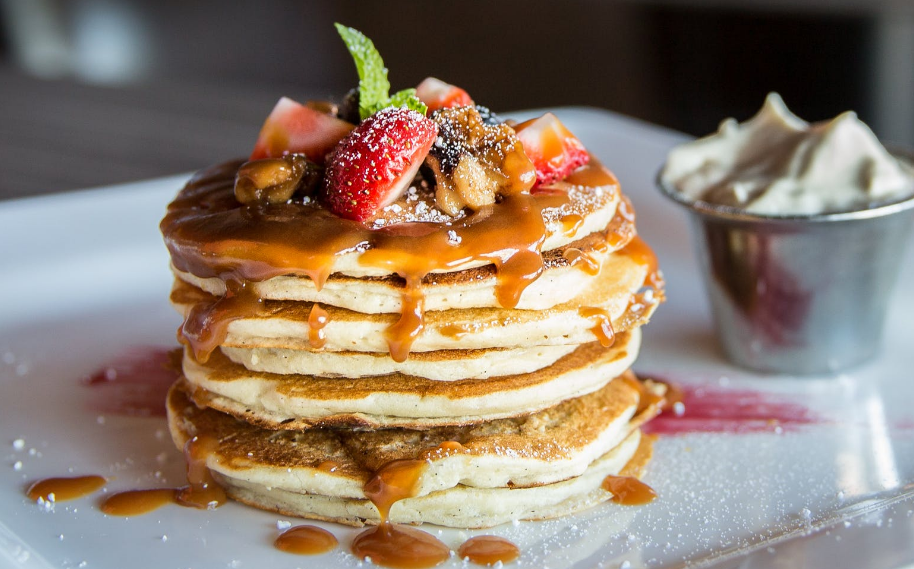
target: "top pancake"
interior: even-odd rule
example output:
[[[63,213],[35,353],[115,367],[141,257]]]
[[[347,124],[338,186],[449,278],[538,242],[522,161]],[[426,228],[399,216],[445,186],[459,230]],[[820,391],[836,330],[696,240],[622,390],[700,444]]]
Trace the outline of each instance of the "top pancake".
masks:
[[[435,209],[433,200],[410,191],[393,205],[402,212],[378,227],[337,217],[308,197],[281,204],[244,206],[235,199],[233,185],[239,162],[231,162],[197,173],[171,204],[161,226],[175,268],[202,278],[231,278],[241,281],[260,281],[284,275],[307,276],[321,282],[332,273],[357,277],[382,277],[398,274],[406,279],[423,277],[432,273],[453,272],[492,264],[524,270],[531,256],[566,245],[606,227],[615,215],[621,196],[616,178],[595,160],[562,180],[531,194],[517,194],[480,210],[451,217],[439,211],[434,216],[427,213]]]

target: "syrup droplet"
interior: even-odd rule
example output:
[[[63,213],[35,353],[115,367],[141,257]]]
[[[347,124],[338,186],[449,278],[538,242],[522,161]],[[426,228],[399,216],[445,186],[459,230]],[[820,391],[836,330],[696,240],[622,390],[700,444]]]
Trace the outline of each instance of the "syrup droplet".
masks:
[[[135,490],[121,492],[111,495],[101,504],[100,509],[107,515],[126,517],[140,515],[153,511],[169,503],[175,503],[176,490],[171,488]]]
[[[218,443],[214,438],[202,436],[196,436],[187,441],[184,448],[185,459],[187,464],[187,477],[188,485],[178,490],[177,499],[178,503],[185,506],[203,509],[212,509],[220,506],[228,500],[224,491],[218,484],[206,464],[206,457],[215,450]]]
[[[273,543],[276,548],[289,553],[309,555],[323,554],[332,550],[338,545],[338,541],[334,535],[328,531],[318,527],[309,525],[300,525],[288,529],[281,533]]]
[[[236,320],[249,317],[263,316],[267,314],[263,303],[259,297],[245,281],[230,280],[226,282],[227,293],[214,301],[196,303],[190,310],[178,332],[179,342],[190,345],[197,360],[203,364],[207,361],[211,352],[226,340],[229,325]]]
[[[634,477],[609,475],[604,480],[602,484],[603,489],[613,494],[611,500],[621,505],[643,505],[651,502],[657,497],[656,493],[651,487]]]
[[[327,311],[322,308],[315,302],[310,311],[308,319],[309,329],[309,343],[312,348],[317,349],[323,348],[326,343],[326,339],[324,329],[329,321],[329,315]]]
[[[352,551],[360,560],[370,556],[372,563],[388,567],[408,569],[422,569],[436,566],[449,558],[451,550],[438,539],[428,533],[412,528],[384,522],[359,534],[352,543]]]
[[[499,562],[508,563],[518,558],[520,554],[519,548],[513,543],[501,537],[489,535],[484,535],[471,538],[462,544],[458,550],[458,556],[462,559],[467,559],[474,563],[482,565],[493,565]]]
[[[603,347],[611,347],[615,339],[615,335],[608,312],[604,309],[597,307],[581,307],[578,311],[580,316],[591,320],[595,325],[591,330]]]
[[[393,461],[382,466],[364,486],[364,492],[366,496],[377,508],[381,516],[382,522],[387,521],[390,508],[395,502],[415,495],[417,485],[420,475],[427,463],[423,460],[406,459]]]
[[[591,276],[595,276],[599,274],[601,267],[599,262],[591,255],[576,248],[568,248],[563,253],[563,257],[570,262],[572,267],[577,267],[585,273]]]
[[[92,493],[103,487],[107,481],[104,477],[96,475],[73,477],[58,477],[41,480],[34,483],[29,487],[26,493],[31,500],[42,499],[47,501],[53,493],[53,501],[58,502],[76,499]]]

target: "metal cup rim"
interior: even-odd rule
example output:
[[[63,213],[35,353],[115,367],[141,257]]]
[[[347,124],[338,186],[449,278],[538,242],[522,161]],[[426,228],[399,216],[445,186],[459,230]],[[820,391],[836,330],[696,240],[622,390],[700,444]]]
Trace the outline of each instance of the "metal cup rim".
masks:
[[[665,164],[658,171],[655,178],[655,184],[668,199],[694,212],[704,216],[745,223],[789,224],[806,223],[828,223],[872,219],[887,216],[914,208],[914,194],[895,201],[881,203],[869,208],[848,211],[812,214],[792,214],[786,215],[751,213],[739,207],[716,204],[700,200],[690,200],[661,180]],[[905,150],[891,149],[891,154],[900,160],[914,164],[914,152]]]

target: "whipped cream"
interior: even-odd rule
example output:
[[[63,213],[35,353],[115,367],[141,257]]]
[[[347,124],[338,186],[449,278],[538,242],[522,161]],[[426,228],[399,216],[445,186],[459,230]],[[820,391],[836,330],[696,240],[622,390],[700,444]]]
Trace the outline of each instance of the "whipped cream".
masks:
[[[830,121],[810,124],[791,113],[777,93],[770,93],[756,116],[742,124],[731,118],[722,122],[717,133],[677,147],[669,155],[660,177],[663,184],[691,200],[737,207],[752,213],[772,215],[804,215],[859,210],[902,199],[914,195],[914,166],[895,158],[881,145],[872,131],[851,112],[846,112]]]

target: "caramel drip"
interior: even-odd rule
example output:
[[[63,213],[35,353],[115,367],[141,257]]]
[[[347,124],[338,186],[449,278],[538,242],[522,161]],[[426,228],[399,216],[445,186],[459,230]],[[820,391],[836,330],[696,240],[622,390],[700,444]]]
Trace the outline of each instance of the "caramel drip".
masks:
[[[206,464],[206,457],[213,452],[218,444],[216,439],[204,436],[196,436],[187,441],[184,447],[184,453],[187,466],[187,479],[188,485],[177,490],[177,502],[182,505],[202,509],[212,509],[220,506],[228,500],[224,491],[216,482],[210,470]]]
[[[596,325],[590,330],[597,338],[604,347],[610,347],[614,344],[615,335],[609,313],[605,309],[597,307],[582,307],[577,310],[580,316],[591,320]]]
[[[519,251],[512,255],[509,262],[505,262],[498,259],[493,261],[498,270],[495,294],[497,300],[502,307],[512,309],[516,307],[524,290],[541,275],[544,269],[544,264],[541,254],[537,251],[527,250],[529,251]]]
[[[623,249],[619,250],[618,254],[627,256],[631,259],[645,268],[647,273],[644,281],[639,291],[632,295],[621,317],[619,323],[623,329],[628,329],[643,323],[642,319],[646,310],[652,305],[660,303],[664,300],[664,290],[665,284],[654,253],[641,238],[636,236]]]
[[[335,471],[340,468],[341,464],[331,460],[327,460],[320,463],[317,468],[322,471],[331,473]]]
[[[345,254],[358,253],[361,265],[400,275],[405,281],[401,319],[387,331],[392,356],[399,361],[405,359],[416,336],[422,331],[424,303],[421,282],[429,273],[447,271],[467,263],[493,263],[497,268],[496,298],[504,308],[515,308],[525,288],[543,273],[541,250],[546,234],[546,218],[552,219],[570,204],[568,187],[606,186],[605,196],[618,191],[616,178],[595,159],[561,182],[532,194],[516,194],[457,219],[393,224],[377,228],[337,217],[312,200],[242,206],[235,200],[233,182],[239,162],[228,163],[196,175],[175,198],[160,226],[175,268],[203,278],[218,278],[232,285],[223,299],[211,304],[198,304],[190,312],[180,334],[202,362],[225,337],[229,321],[258,313],[261,307],[248,297],[249,284],[284,275],[310,276],[319,290],[333,271],[336,259]],[[569,232],[576,223],[572,213],[563,214],[564,226]]]
[[[564,235],[570,237],[575,235],[585,220],[582,215],[572,214],[564,217],[562,220],[562,230]]]
[[[100,506],[101,511],[107,515],[127,517],[144,514],[155,510],[169,503],[175,503],[177,490],[170,488],[134,490],[116,493],[106,498]]]
[[[657,259],[652,249],[645,243],[641,237],[636,235],[621,249],[616,253],[628,257],[633,261],[647,268],[648,278],[659,278],[651,275],[657,275],[659,272]]]
[[[444,441],[436,447],[425,451],[421,455],[423,459],[440,458],[469,452],[468,449],[458,442],[454,441]]]
[[[402,307],[401,316],[396,323],[390,326],[385,332],[391,358],[398,363],[407,360],[412,344],[424,328],[424,307],[425,297],[421,287],[421,282],[417,282],[414,278],[408,278],[404,291],[401,296]]]
[[[204,301],[194,304],[178,332],[178,340],[190,346],[196,359],[201,363],[205,363],[214,349],[225,341],[229,325],[235,320],[256,316],[264,316],[266,312],[262,301],[247,283],[231,280],[226,282],[227,293],[213,302]]]
[[[303,525],[290,528],[281,533],[274,542],[274,546],[278,549],[290,553],[305,555],[312,555],[321,554],[331,551],[338,545],[338,541],[334,535],[328,531],[318,527],[309,525]]]
[[[360,533],[352,542],[352,552],[360,559],[370,558],[372,563],[388,567],[411,569],[422,569],[436,566],[450,557],[450,549],[438,539],[427,533],[417,529],[388,523],[384,523]]]
[[[360,559],[370,558],[373,563],[389,567],[402,568],[423,568],[432,567],[448,559],[450,552],[449,548],[436,538],[422,531],[390,523],[389,514],[391,506],[397,501],[414,496],[418,489],[419,478],[426,464],[426,460],[404,459],[390,462],[381,467],[365,485],[363,489],[366,496],[376,507],[381,517],[380,524],[361,533],[354,540],[351,547],[352,552]]]
[[[473,326],[468,324],[448,324],[441,327],[439,330],[442,335],[455,339],[459,339],[473,332]]]
[[[390,462],[381,467],[364,486],[364,492],[367,498],[377,507],[383,523],[387,521],[390,508],[395,502],[415,495],[419,478],[426,464],[424,460],[404,459]]]
[[[475,536],[463,543],[458,550],[458,558],[467,559],[473,563],[484,565],[493,565],[497,563],[508,563],[518,558],[520,554],[518,546],[508,540],[501,537],[489,535]]]
[[[31,484],[26,493],[31,500],[41,500],[57,502],[76,499],[92,493],[103,487],[107,481],[104,477],[96,475],[73,477],[58,477],[41,480]]]
[[[308,319],[309,331],[309,342],[311,347],[315,349],[323,348],[326,343],[326,339],[324,329],[329,322],[329,313],[314,302],[310,311]]]
[[[206,457],[214,451],[219,442],[214,437],[196,436],[186,442],[184,449],[188,485],[178,488],[164,488],[126,491],[110,495],[99,507],[105,514],[126,517],[144,514],[155,510],[169,503],[201,509],[212,509],[220,506],[228,500],[224,491],[215,480],[206,464]]]
[[[613,494],[611,500],[621,505],[643,505],[649,503],[654,500],[657,496],[656,492],[648,485],[634,477],[622,476],[608,475],[604,480],[602,484],[603,489]]]
[[[591,276],[595,276],[599,274],[601,267],[600,263],[591,255],[576,248],[568,248],[563,253],[563,257],[570,262],[572,267],[578,266],[582,271]]]
[[[632,241],[636,237],[635,220],[635,213],[632,205],[627,196],[622,196],[614,216],[607,228],[605,234],[607,243],[611,248],[616,249],[624,246]]]

